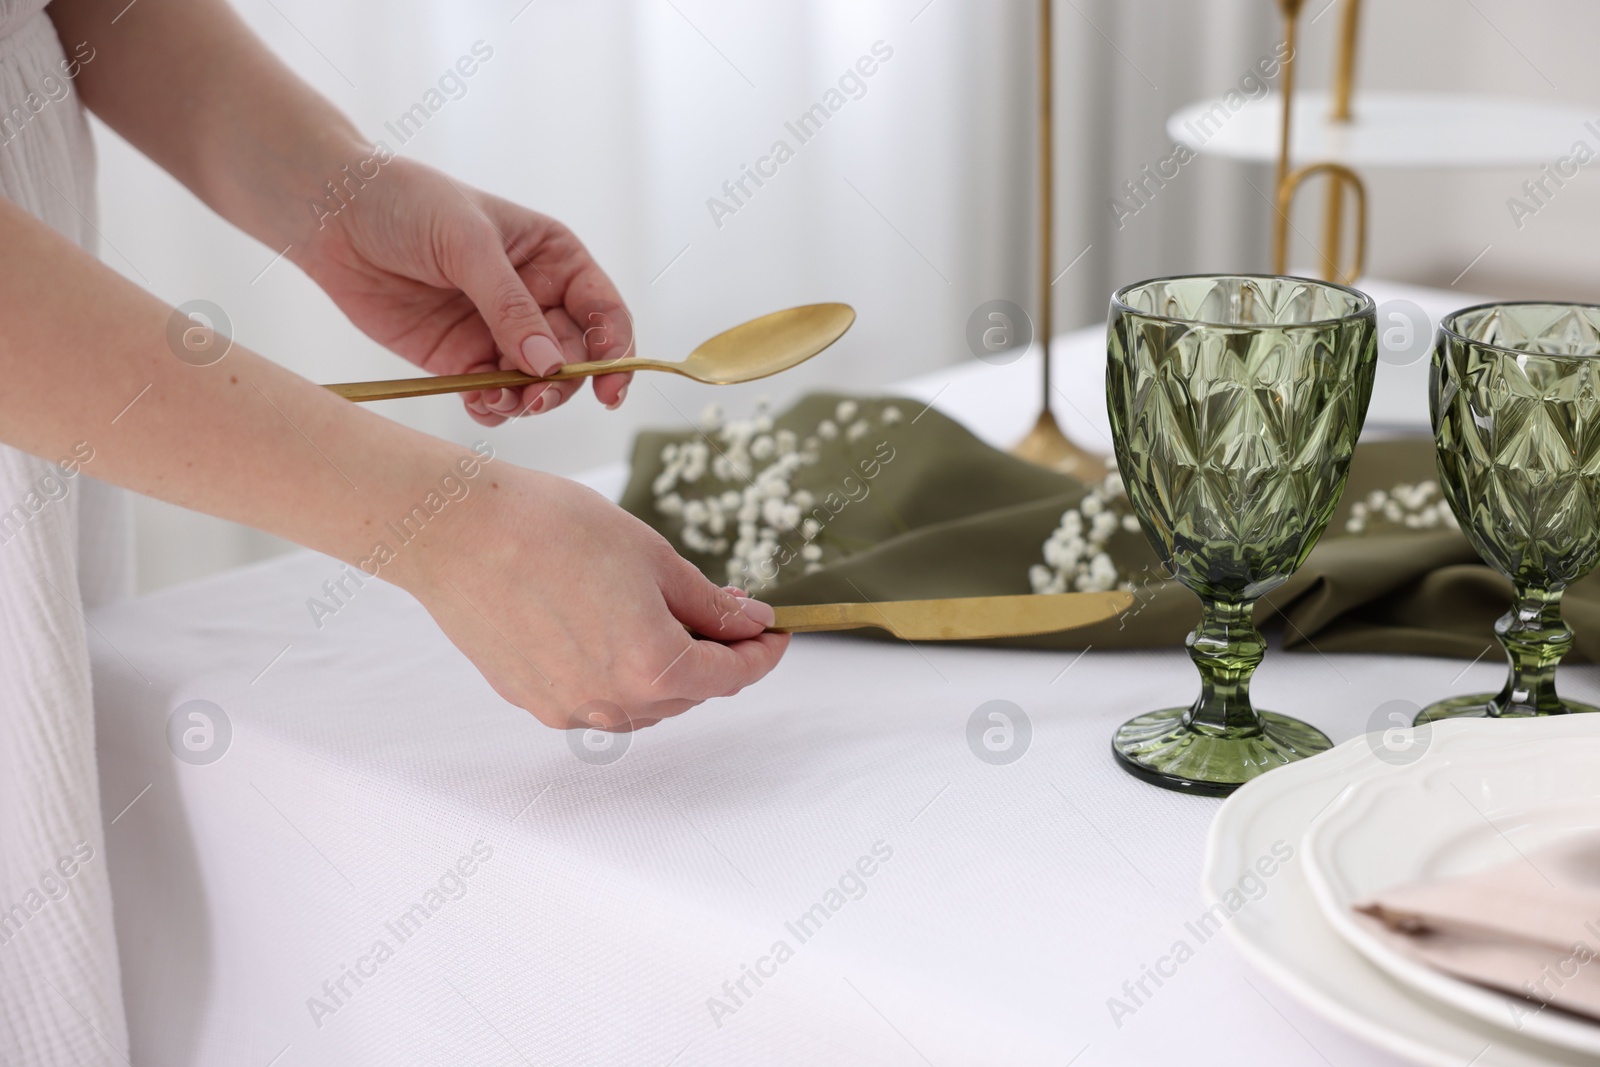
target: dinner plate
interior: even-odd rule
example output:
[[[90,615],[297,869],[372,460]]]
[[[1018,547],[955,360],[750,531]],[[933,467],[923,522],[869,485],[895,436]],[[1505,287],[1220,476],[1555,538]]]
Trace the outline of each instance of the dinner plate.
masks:
[[[1346,942],[1324,918],[1305,876],[1302,839],[1309,825],[1345,791],[1364,780],[1392,773],[1396,768],[1375,755],[1383,748],[1363,735],[1306,761],[1289,764],[1245,784],[1220,807],[1209,836],[1201,890],[1230,939],[1253,965],[1316,1012],[1379,1047],[1417,1063],[1442,1067],[1535,1067],[1593,1065],[1595,1057],[1505,1030],[1454,1008],[1393,978]],[[1509,721],[1451,720],[1433,724],[1430,744],[1418,766],[1448,754],[1497,749],[1532,737],[1587,738],[1592,728],[1569,717]]]
[[[1445,974],[1395,948],[1371,920],[1352,911],[1353,906],[1397,885],[1470,873],[1505,863],[1600,826],[1600,716],[1577,716],[1562,737],[1537,737],[1484,750],[1431,752],[1427,758],[1354,785],[1311,825],[1304,838],[1304,873],[1326,921],[1360,953],[1397,980],[1502,1029],[1600,1057],[1600,1025]]]

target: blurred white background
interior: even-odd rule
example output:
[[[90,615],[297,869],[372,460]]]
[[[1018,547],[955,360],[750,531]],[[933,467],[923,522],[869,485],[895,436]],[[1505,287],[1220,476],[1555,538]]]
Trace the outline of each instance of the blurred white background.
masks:
[[[779,380],[717,393],[659,376],[637,380],[622,412],[604,412],[585,394],[554,414],[484,432],[450,396],[385,403],[385,414],[464,443],[488,436],[504,458],[564,474],[623,458],[638,426],[683,424],[713,399],[737,411],[764,392],[778,402],[815,387],[872,388],[970,356],[963,334],[973,308],[996,297],[1035,307],[1033,99],[1036,7],[1032,0],[584,0],[235,0],[243,15],[287,62],[389,147],[564,220],[585,240],[631,302],[643,354],[675,359],[708,335],[768,310],[823,299],[855,304],[858,325],[830,352]],[[1057,0],[1057,270],[1083,255],[1052,289],[1060,329],[1095,323],[1117,284],[1158,273],[1267,267],[1266,168],[1201,158],[1120,229],[1108,202],[1123,182],[1171,152],[1164,118],[1181,104],[1229,89],[1281,36],[1274,0]],[[279,253],[238,234],[103,126],[98,126],[104,259],[172,304],[203,297],[227,309],[237,340],[320,382],[406,375],[411,367],[360,335]],[[1370,276],[1448,286],[1485,294],[1597,299],[1600,284],[1600,179],[1584,170],[1519,230],[1505,203],[1537,169],[1522,171],[1373,173]],[[1363,11],[1358,87],[1471,91],[1600,106],[1599,6],[1579,0],[1369,0]],[[258,533],[153,501],[139,501],[140,587],[150,590],[287,549]],[[846,105],[733,215],[715,221],[706,201],[789,132],[784,130],[880,40],[893,54]],[[480,39],[495,51],[467,87],[403,147],[386,129]],[[1309,0],[1300,51],[1302,86],[1325,87],[1341,0]]]

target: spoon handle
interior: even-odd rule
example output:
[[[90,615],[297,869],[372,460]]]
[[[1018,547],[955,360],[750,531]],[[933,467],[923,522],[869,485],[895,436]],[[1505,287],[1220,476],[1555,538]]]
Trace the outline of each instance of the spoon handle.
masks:
[[[363,402],[516,386],[547,381],[559,381],[605,374],[650,369],[674,369],[657,361],[631,357],[617,360],[567,364],[551,375],[543,377],[529,375],[519,371],[505,370],[453,375],[333,384],[325,386],[329,391],[355,402]]]

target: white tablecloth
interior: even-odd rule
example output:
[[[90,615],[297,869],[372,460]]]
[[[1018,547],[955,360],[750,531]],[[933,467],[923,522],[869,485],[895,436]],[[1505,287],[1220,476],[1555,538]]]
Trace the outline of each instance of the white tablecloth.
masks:
[[[1221,936],[1200,943],[1188,925],[1203,912],[1196,885],[1206,828],[1218,802],[1153,789],[1117,769],[1108,750],[1113,728],[1134,713],[1189,700],[1196,678],[1183,652],[1054,654],[804,636],[763,684],[643,732],[610,764],[574,753],[584,735],[552,732],[498,698],[404,593],[372,582],[319,631],[304,604],[340,567],[306,552],[93,614],[102,788],[134,1065],[567,1064],[1067,1064],[1393,1064],[1314,1016],[1244,966]],[[1501,663],[1272,652],[1256,678],[1260,704],[1302,715],[1339,741],[1363,731],[1379,703],[1493,687],[1504,673]],[[1000,441],[1027,426],[1031,361],[1004,368],[972,365],[931,375],[906,387]],[[1085,415],[1062,407],[1066,422],[1089,443],[1104,429],[1097,330],[1070,336],[1059,352],[1063,387]],[[966,740],[973,711],[992,700],[1013,701],[1032,722],[1026,755],[1008,766],[979,760]],[[232,727],[224,756],[203,766],[175,759],[167,740],[170,713],[191,699],[214,702]],[[1182,940],[1194,954],[1158,985],[1146,971]],[[1575,696],[1593,695],[1595,670],[1576,667],[1562,679]],[[595,475],[614,491],[619,470]]]

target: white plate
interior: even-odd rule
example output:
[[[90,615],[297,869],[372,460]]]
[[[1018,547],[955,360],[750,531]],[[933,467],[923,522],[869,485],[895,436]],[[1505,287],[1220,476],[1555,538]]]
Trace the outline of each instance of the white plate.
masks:
[[[1394,767],[1376,757],[1366,737],[1358,737],[1310,760],[1284,766],[1245,785],[1222,805],[1211,827],[1202,882],[1202,895],[1227,913],[1227,901],[1237,896],[1243,879],[1266,889],[1247,896],[1225,925],[1233,942],[1254,965],[1314,1010],[1375,1045],[1418,1063],[1446,1067],[1536,1067],[1594,1065],[1594,1057],[1507,1032],[1399,983],[1355,950],[1327,924],[1305,879],[1301,842],[1308,825],[1348,788],[1364,779],[1392,772]],[[1497,748],[1532,737],[1590,737],[1584,716],[1509,721],[1455,720],[1434,725],[1430,747],[1418,764],[1442,755]],[[1257,862],[1274,855],[1274,846],[1293,854],[1264,879]]]
[[[1437,971],[1395,949],[1350,909],[1393,885],[1465,874],[1491,867],[1600,826],[1600,716],[1578,716],[1584,738],[1547,736],[1476,751],[1438,753],[1355,785],[1314,822],[1304,838],[1305,875],[1328,923],[1364,956],[1399,981],[1503,1029],[1600,1057],[1600,1026],[1554,1010],[1542,1011],[1525,999],[1499,993]]]

